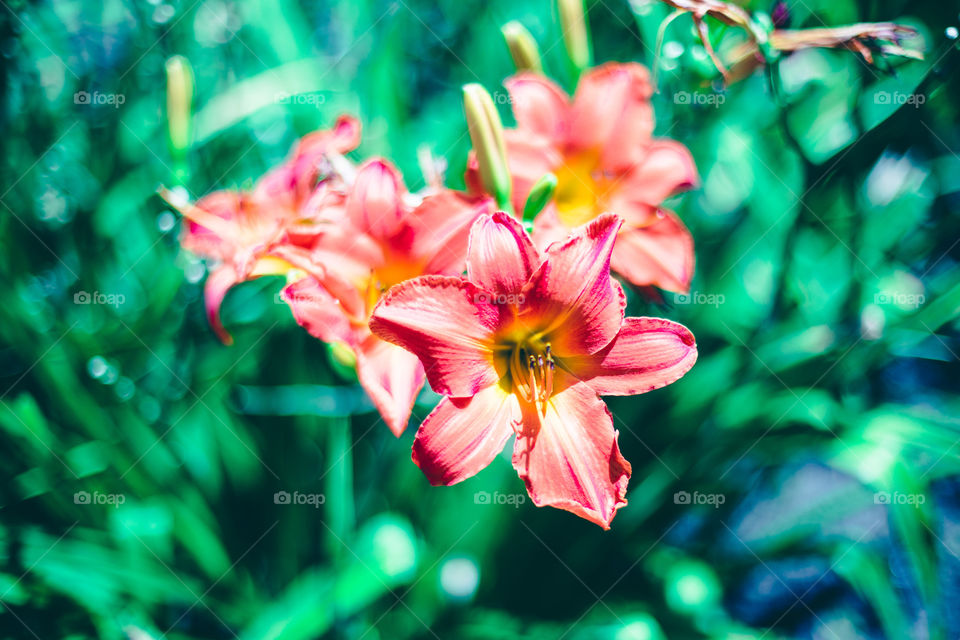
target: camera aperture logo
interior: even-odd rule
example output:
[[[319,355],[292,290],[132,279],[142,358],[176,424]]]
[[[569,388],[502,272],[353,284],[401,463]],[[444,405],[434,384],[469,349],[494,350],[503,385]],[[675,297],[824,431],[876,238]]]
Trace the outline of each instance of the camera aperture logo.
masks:
[[[274,493],[273,498],[274,504],[281,505],[307,505],[316,508],[325,503],[325,495],[320,493],[304,493],[297,491],[291,493],[283,490]]]
[[[83,305],[107,305],[116,308],[125,303],[125,296],[122,294],[108,294],[97,291],[92,292],[82,291],[76,291],[73,297],[74,304]]]
[[[474,503],[478,505],[509,505],[517,508],[526,502],[527,496],[522,493],[501,493],[497,491],[492,493],[485,491],[479,491],[474,494]]]
[[[686,491],[679,491],[674,494],[673,500],[675,504],[682,505],[709,505],[719,509],[719,506],[724,504],[726,499],[724,494],[711,494],[695,491],[691,493]]]
[[[77,491],[73,496],[74,504],[81,505],[103,505],[112,506],[116,508],[125,503],[126,499],[124,494],[109,494],[96,491],[92,492],[84,491]]]

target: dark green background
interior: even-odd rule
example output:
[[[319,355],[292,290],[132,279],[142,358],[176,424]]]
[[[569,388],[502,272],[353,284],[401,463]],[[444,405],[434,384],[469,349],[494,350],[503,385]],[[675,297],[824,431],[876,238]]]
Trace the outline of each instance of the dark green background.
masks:
[[[423,145],[449,161],[449,183],[459,185],[468,148],[459,86],[481,81],[509,117],[501,81],[512,70],[499,25],[517,18],[539,39],[549,71],[570,88],[553,8],[547,1],[448,2],[138,1],[4,1],[0,6],[2,95],[0,177],[0,638],[371,638],[609,638],[619,640],[710,638],[960,638],[960,530],[958,340],[960,229],[957,51],[944,29],[960,22],[955,2],[816,0],[789,2],[794,27],[896,18],[919,28],[927,60],[870,67],[849,51],[805,51],[722,92],[685,16],[669,27],[658,77],[657,131],[691,147],[705,185],[674,202],[697,240],[696,297],[654,304],[631,292],[630,313],[665,316],[687,324],[698,338],[701,359],[684,380],[646,396],[610,399],[624,453],[634,466],[628,502],[608,532],[560,510],[474,503],[477,491],[524,494],[506,457],[459,487],[431,489],[409,457],[413,428],[396,441],[349,378],[335,373],[324,345],[309,337],[274,298],[281,282],[269,278],[238,287],[227,297],[222,314],[237,343],[224,348],[207,328],[202,303],[203,264],[178,248],[179,221],[154,194],[158,185],[182,183],[195,198],[217,188],[247,185],[283,157],[296,138],[350,111],[364,122],[364,139],[355,159],[381,153],[399,164],[412,188],[422,186],[416,151]],[[658,3],[588,2],[596,60],[652,61],[656,29],[669,10]],[[182,157],[166,141],[164,62],[175,53],[189,58],[197,78],[194,144]],[[277,491],[324,494],[322,507],[274,504]],[[721,506],[676,504],[679,491],[723,495]],[[122,506],[75,503],[78,491],[123,496]],[[123,305],[76,304],[79,292],[123,295]],[[123,97],[123,105],[76,103],[79,92]],[[450,582],[469,586],[471,569],[480,575],[475,593],[450,593]],[[427,396],[412,421],[414,428],[431,407]],[[717,43],[737,36],[711,24]]]

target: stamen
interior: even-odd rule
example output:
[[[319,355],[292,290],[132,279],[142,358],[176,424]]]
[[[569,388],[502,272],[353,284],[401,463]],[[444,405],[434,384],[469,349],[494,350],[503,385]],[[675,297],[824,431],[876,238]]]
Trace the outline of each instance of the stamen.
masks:
[[[553,380],[555,365],[550,345],[542,342],[539,336],[534,336],[521,343],[513,345],[509,365],[509,370],[515,393],[524,401],[533,402],[541,416],[545,413],[547,404],[553,392]]]

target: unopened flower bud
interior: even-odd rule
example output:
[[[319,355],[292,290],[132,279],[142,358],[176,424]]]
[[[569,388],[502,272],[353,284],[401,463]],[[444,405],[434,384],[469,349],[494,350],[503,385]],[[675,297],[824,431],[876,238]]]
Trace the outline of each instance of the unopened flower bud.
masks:
[[[511,21],[503,26],[501,30],[507,43],[512,58],[517,71],[523,71],[542,72],[542,66],[539,49],[535,39],[523,25],[517,21]]]
[[[571,65],[578,74],[591,65],[591,52],[583,0],[558,0],[557,4],[560,24],[562,29],[564,43]]]
[[[523,222],[532,222],[536,216],[540,213],[553,196],[557,185],[557,179],[555,175],[551,173],[547,173],[536,182],[531,189],[523,209]]]
[[[507,164],[502,122],[490,95],[480,84],[473,83],[463,86],[465,112],[470,136],[478,162],[480,179],[485,190],[495,198],[499,208],[512,212],[511,199],[511,177]]]
[[[169,140],[174,155],[183,155],[190,143],[190,133],[191,117],[194,89],[194,77],[189,61],[181,56],[173,56],[166,61],[167,91],[167,113]]]

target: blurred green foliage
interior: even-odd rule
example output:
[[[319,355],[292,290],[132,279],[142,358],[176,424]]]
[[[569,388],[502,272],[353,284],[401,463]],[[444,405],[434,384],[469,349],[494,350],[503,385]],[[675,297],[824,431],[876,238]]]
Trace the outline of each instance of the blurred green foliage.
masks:
[[[608,533],[563,511],[497,503],[498,497],[525,495],[507,457],[452,489],[432,489],[408,456],[413,429],[395,441],[352,380],[334,367],[324,346],[296,326],[270,278],[246,284],[229,294],[222,313],[237,343],[229,349],[215,340],[202,314],[203,262],[178,250],[178,220],[154,194],[159,184],[182,184],[194,195],[250,182],[282,158],[296,138],[350,111],[362,119],[365,135],[357,157],[386,154],[420,187],[419,148],[448,159],[450,185],[461,185],[468,144],[460,85],[482,82],[510,121],[502,80],[512,69],[499,27],[517,19],[538,39],[547,71],[572,90],[554,9],[545,1],[478,2],[237,0],[146,0],[0,2],[3,152],[0,168],[0,408],[0,638],[463,638],[956,638],[960,633],[960,526],[958,354],[960,191],[957,55],[945,29],[959,23],[955,4],[838,0],[789,3],[793,27],[896,19],[919,28],[927,49],[925,62],[886,61],[874,69],[848,51],[807,50],[722,91],[687,17],[670,25],[658,65],[657,132],[688,144],[701,172],[703,187],[675,201],[696,239],[698,266],[692,294],[656,305],[631,291],[631,314],[663,315],[687,324],[698,338],[700,361],[681,382],[646,396],[610,400],[625,456],[634,464],[629,501]],[[653,61],[657,29],[670,10],[657,2],[600,0],[589,7],[594,59]],[[192,147],[183,155],[167,143],[164,64],[174,54],[190,60],[196,83]],[[411,424],[415,426],[436,400],[426,393]],[[722,50],[737,34],[711,25]]]

